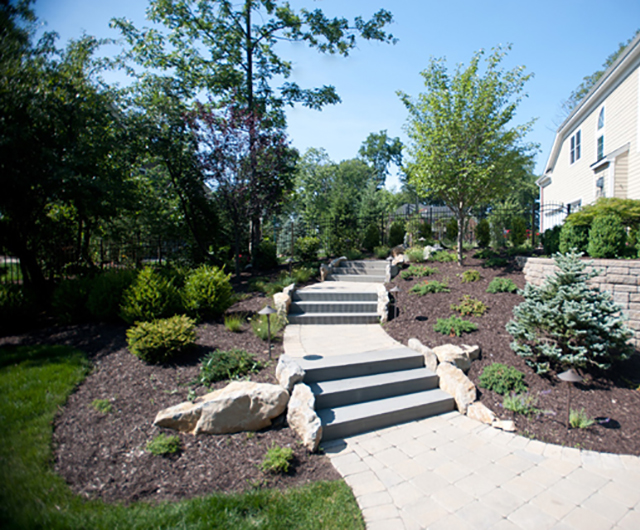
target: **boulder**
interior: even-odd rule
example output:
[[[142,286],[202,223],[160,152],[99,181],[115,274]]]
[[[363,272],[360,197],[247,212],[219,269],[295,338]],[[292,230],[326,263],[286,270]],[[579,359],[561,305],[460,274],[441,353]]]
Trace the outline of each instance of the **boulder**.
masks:
[[[496,415],[487,407],[480,402],[474,402],[468,406],[467,410],[466,415],[470,418],[485,424],[492,425],[497,419]]]
[[[468,356],[471,361],[473,361],[479,359],[481,352],[480,346],[478,345],[466,345],[464,344],[460,346],[463,350]]]
[[[476,399],[476,388],[472,381],[466,376],[462,370],[447,362],[443,362],[438,365],[436,372],[439,378],[439,384],[441,389],[454,397],[458,409],[462,414],[466,413],[467,409]]]
[[[382,324],[388,321],[389,315],[389,303],[390,301],[388,292],[383,284],[378,286],[377,291],[378,298],[377,303],[377,313],[380,318],[380,323]]]
[[[288,392],[278,385],[240,381],[235,381],[223,388],[200,397],[194,403],[186,402],[163,410],[158,413],[154,422],[156,426],[171,428],[185,432],[215,434],[226,434],[244,431],[255,431],[270,426],[273,419],[283,413],[286,408],[289,397]]]
[[[426,260],[430,259],[431,255],[436,252],[439,251],[443,250],[443,246],[442,248],[439,244],[437,244],[433,246],[428,245],[424,247],[423,252],[423,258]]]
[[[343,256],[338,258],[337,258],[330,262],[329,268],[332,269],[339,266],[343,261],[347,261],[347,257]]]
[[[320,264],[320,281],[323,282],[325,281],[330,273],[330,270],[328,266],[324,264]]]
[[[289,425],[301,439],[303,444],[309,451],[316,452],[322,437],[322,426],[319,418],[315,411],[315,397],[309,386],[302,383],[297,383],[294,388],[289,401],[287,413],[287,421]]]
[[[432,350],[437,357],[439,363],[450,363],[466,373],[469,369],[471,365],[471,360],[465,350],[459,346],[450,344],[440,346],[436,347]]]
[[[291,357],[283,353],[279,358],[275,373],[280,385],[290,393],[296,383],[301,382],[304,378],[305,373],[302,367]]]
[[[410,263],[404,254],[400,254],[400,255],[394,257],[391,262],[392,266],[395,266],[402,265],[405,263]]]
[[[398,245],[398,246],[392,248],[391,251],[391,255],[394,259],[395,258],[399,256],[404,255],[405,249],[406,248],[402,245]]]
[[[275,308],[279,316],[287,316],[291,302],[291,298],[283,292],[280,292],[273,295],[273,299]]]
[[[515,424],[512,420],[497,420],[493,422],[492,427],[500,429],[506,432],[514,432],[516,431]]]
[[[425,361],[425,365],[430,371],[436,372],[438,360],[432,349],[427,346],[422,344],[417,338],[411,338],[408,342],[408,347],[418,352],[423,354]]]

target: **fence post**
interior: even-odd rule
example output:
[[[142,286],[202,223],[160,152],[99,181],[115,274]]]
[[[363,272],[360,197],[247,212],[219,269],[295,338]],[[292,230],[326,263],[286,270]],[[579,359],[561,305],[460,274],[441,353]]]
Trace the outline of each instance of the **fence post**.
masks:
[[[292,271],[292,267],[294,255],[294,222],[292,218],[291,223],[291,249],[289,265],[289,272],[291,275]]]
[[[531,216],[531,243],[532,249],[535,249],[536,242],[535,244],[536,223],[535,222],[536,202],[532,203]]]

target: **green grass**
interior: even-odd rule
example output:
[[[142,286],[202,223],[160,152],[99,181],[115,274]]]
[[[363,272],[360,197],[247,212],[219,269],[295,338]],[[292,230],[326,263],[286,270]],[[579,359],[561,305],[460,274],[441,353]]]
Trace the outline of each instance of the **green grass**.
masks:
[[[247,316],[242,313],[235,313],[224,316],[224,325],[226,329],[232,332],[237,333],[241,332],[244,324],[247,320]]]
[[[112,505],[74,495],[63,480],[51,469],[52,423],[56,413],[76,386],[84,379],[90,367],[84,355],[72,349],[58,346],[36,346],[0,349],[0,418],[3,427],[0,433],[0,527],[5,530],[45,528],[49,530],[86,528],[97,529],[205,529],[218,528],[249,529],[324,529],[345,528],[364,529],[363,520],[351,491],[343,481],[321,482],[283,491],[265,489],[230,495],[218,494],[176,503]]]

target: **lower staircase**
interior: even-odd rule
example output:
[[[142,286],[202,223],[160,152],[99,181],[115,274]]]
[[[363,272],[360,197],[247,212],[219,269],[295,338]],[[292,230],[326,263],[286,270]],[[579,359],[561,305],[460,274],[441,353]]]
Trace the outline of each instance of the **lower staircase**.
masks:
[[[323,426],[323,441],[340,438],[400,423],[436,415],[454,410],[454,398],[439,389],[437,375],[425,367],[423,354],[402,346],[396,349],[330,357],[306,358],[297,360],[305,371],[304,382],[310,386],[316,398],[315,407]]]

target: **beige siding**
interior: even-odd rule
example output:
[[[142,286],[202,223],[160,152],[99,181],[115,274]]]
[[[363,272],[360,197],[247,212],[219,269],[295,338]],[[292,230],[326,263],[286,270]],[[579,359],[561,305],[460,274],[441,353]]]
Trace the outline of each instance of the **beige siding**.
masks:
[[[615,164],[615,180],[614,197],[623,199],[628,198],[628,153],[625,153],[617,157]]]

